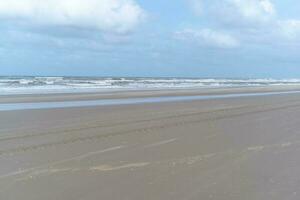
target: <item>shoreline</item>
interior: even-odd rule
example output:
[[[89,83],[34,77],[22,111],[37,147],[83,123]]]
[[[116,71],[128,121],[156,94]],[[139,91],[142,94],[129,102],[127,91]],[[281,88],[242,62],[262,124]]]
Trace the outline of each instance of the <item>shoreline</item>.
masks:
[[[296,91],[300,91],[300,86],[266,86],[264,87],[260,86],[250,87],[231,87],[217,88],[178,89],[144,90],[131,90],[115,91],[79,93],[68,93],[34,94],[26,94],[4,95],[0,95],[0,103],[24,103],[45,102],[78,101],[88,100],[111,99],[116,99],[139,98],[156,97],[179,96],[189,96],[212,95],[234,94],[243,93],[256,93],[277,92]]]
[[[183,102],[207,100],[224,99],[236,98],[259,97],[267,96],[286,95],[293,95],[300,94],[300,90],[298,91],[285,91],[269,92],[265,92],[249,93],[251,92],[243,93],[238,93],[216,94],[207,95],[187,96],[188,95],[182,96],[169,96],[153,97],[133,98],[111,99],[89,100],[74,101],[48,102],[9,103],[0,103],[0,111],[10,111],[27,110],[46,109],[71,108],[108,106],[134,105],[143,104],[169,103],[176,102]]]

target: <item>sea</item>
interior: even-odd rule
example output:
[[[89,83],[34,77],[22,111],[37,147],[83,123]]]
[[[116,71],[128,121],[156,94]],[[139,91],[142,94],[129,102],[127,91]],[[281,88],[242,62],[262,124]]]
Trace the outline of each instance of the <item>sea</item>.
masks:
[[[104,91],[133,90],[171,89],[198,88],[215,88],[238,87],[261,86],[300,85],[300,79],[249,79],[227,78],[161,78],[117,77],[71,77],[25,76],[0,76],[0,95],[29,94],[67,93],[98,92]]]

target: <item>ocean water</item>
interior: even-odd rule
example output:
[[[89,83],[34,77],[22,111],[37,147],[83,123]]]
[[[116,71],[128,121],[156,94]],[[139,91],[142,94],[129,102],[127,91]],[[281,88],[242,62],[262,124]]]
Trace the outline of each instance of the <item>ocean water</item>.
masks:
[[[32,94],[55,93],[85,92],[118,90],[129,90],[152,89],[182,88],[199,88],[222,87],[264,86],[273,85],[300,85],[300,79],[224,79],[192,78],[135,78],[109,77],[105,78],[95,77],[0,77],[0,95],[19,94]]]

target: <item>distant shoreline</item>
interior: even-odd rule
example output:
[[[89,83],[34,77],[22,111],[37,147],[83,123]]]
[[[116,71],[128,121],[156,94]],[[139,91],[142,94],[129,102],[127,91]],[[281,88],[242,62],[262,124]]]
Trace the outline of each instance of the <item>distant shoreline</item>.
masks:
[[[300,90],[298,91],[293,91],[271,92],[245,93],[240,93],[212,95],[187,96],[172,96],[156,97],[134,98],[112,99],[104,99],[85,101],[84,100],[80,101],[72,101],[50,102],[46,102],[24,103],[0,104],[0,111],[8,111],[27,110],[46,109],[69,108],[91,107],[94,106],[108,106],[131,105],[139,104],[160,103],[176,102],[189,101],[211,100],[222,99],[240,98],[253,97],[257,97],[279,95],[300,94]]]
[[[81,101],[89,101],[106,100],[148,98],[173,97],[203,96],[218,95],[229,95],[248,94],[255,93],[259,94],[268,93],[296,92],[300,91],[300,86],[290,86],[287,85],[283,86],[257,86],[253,87],[249,86],[245,87],[226,87],[204,88],[181,88],[151,89],[125,90],[108,90],[88,92],[80,92],[58,93],[36,94],[22,94],[0,95],[0,104],[15,103],[28,103],[51,102],[58,102]]]

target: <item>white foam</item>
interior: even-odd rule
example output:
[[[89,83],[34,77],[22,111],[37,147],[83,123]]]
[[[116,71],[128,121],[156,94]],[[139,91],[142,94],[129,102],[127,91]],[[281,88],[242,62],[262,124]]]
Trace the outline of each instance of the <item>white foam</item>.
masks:
[[[0,95],[15,94],[32,94],[55,93],[82,92],[86,92],[106,90],[114,90],[151,89],[181,88],[197,88],[218,87],[251,86],[283,85],[300,85],[300,79],[218,79],[184,78],[107,78],[77,77],[0,77]]]

